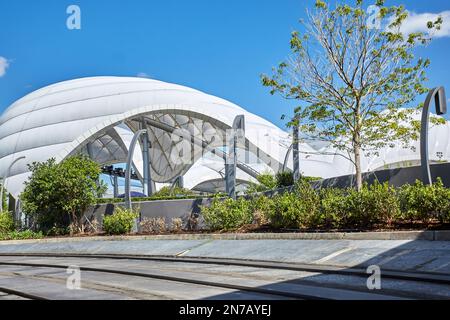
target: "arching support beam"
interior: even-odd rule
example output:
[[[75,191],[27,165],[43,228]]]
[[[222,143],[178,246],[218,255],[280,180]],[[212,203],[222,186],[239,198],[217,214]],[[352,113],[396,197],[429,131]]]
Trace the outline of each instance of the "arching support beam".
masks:
[[[128,151],[126,166],[125,173],[125,204],[128,209],[131,209],[131,173],[132,163],[135,147],[137,142],[141,135],[147,132],[145,129],[141,129],[135,133],[129,146]]]
[[[184,188],[184,178],[181,174],[180,176],[176,177],[172,183],[171,187],[172,191],[175,187]]]
[[[234,120],[233,124],[232,129],[227,131],[227,140],[228,152],[225,163],[225,178],[226,192],[231,198],[236,199],[236,175],[237,153],[237,149],[238,139],[245,139],[245,119],[244,115],[238,115]]]
[[[422,113],[421,128],[420,144],[421,154],[421,166],[423,183],[428,185],[432,185],[432,179],[430,169],[429,160],[428,139],[429,125],[429,121],[430,105],[433,99],[434,99],[436,110],[436,115],[442,115],[446,113],[447,109],[445,93],[444,87],[438,87],[431,90],[428,95],[425,101]]]
[[[227,154],[219,149],[209,146],[207,142],[202,140],[197,137],[195,137],[190,134],[183,134],[183,132],[177,132],[177,135],[179,135],[196,145],[206,149],[208,151],[213,151],[217,156],[222,158],[226,161]],[[151,126],[165,131],[170,133],[174,132],[177,128],[168,125],[164,123],[159,122],[155,120],[146,118],[146,123]],[[237,167],[255,179],[259,176],[259,172],[258,172],[249,166],[239,161],[237,163]]]

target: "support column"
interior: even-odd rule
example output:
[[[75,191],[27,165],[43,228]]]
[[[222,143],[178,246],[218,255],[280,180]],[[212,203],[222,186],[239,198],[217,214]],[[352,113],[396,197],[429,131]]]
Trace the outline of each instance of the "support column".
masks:
[[[9,212],[13,212],[15,215],[16,204],[16,200],[10,193],[8,196],[8,210]]]
[[[89,158],[92,160],[94,160],[94,154],[92,144],[91,142],[88,142],[86,146]]]
[[[115,175],[113,177],[113,194],[114,198],[117,198],[119,194],[118,185],[118,177],[119,176]]]
[[[147,131],[142,136],[142,144],[143,166],[143,192],[146,196],[150,196],[152,195],[154,191],[153,189],[153,185],[151,177],[151,170],[150,166],[151,162],[149,151],[150,147],[150,142],[148,138],[148,131],[144,128],[146,128],[146,124],[144,119],[141,124],[141,128]]]
[[[226,136],[227,138],[228,153],[226,158],[225,167],[225,179],[226,191],[230,198],[236,199],[236,174],[237,152],[237,145],[238,139],[245,138],[245,119],[244,115],[239,115],[234,120],[232,128]]]

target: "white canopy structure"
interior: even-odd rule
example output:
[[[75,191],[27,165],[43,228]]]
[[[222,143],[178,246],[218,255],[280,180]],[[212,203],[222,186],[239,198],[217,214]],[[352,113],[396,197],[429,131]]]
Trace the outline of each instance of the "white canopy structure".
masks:
[[[291,141],[289,134],[267,121],[226,100],[183,86],[144,78],[124,77],[89,77],[56,83],[33,92],[13,103],[0,117],[0,177],[6,178],[6,187],[15,198],[22,192],[24,183],[29,176],[28,164],[53,158],[60,161],[71,155],[84,153],[102,165],[126,162],[129,146],[134,133],[146,128],[150,144],[148,152],[151,179],[158,184],[170,183],[179,176],[184,176],[186,187],[204,190],[209,185],[214,186],[222,179],[223,159],[226,154],[226,130],[231,128],[236,116],[245,115],[245,140],[240,142],[239,148],[249,150],[249,153],[239,154],[237,182],[250,181],[263,171],[278,171],[282,166]],[[303,174],[327,178],[353,173],[352,163],[326,147],[318,147],[313,143],[304,142],[300,146],[300,167]],[[363,170],[374,170],[395,164],[419,160],[419,149],[415,150],[398,148],[381,150],[379,157],[363,159]],[[431,129],[430,159],[437,161],[450,161],[450,124],[446,125]],[[143,147],[142,143],[135,149],[133,160],[139,179],[143,177],[144,166]],[[190,153],[190,161],[179,161],[186,158],[186,152]],[[292,168],[292,159],[286,167]]]

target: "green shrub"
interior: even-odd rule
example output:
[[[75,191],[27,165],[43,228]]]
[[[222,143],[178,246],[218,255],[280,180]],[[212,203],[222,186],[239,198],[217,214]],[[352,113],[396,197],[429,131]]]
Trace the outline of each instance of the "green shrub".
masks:
[[[206,224],[211,230],[224,230],[222,231],[234,230],[247,224],[251,224],[253,219],[252,213],[249,201],[243,198],[240,198],[236,200],[229,198],[223,200],[217,198],[212,201],[211,206],[201,206],[201,212]]]
[[[444,187],[441,179],[438,178],[437,182],[430,186],[426,186],[420,181],[416,181],[416,183],[412,185],[407,184],[401,187],[399,193],[400,204],[402,212],[402,218],[408,220],[414,221],[418,220],[427,221],[431,219],[438,219],[442,222],[448,222],[450,219],[450,189]]]
[[[291,171],[285,171],[281,172],[278,172],[275,177],[276,181],[276,187],[280,188],[294,185],[294,181],[293,172]]]
[[[324,188],[319,191],[321,204],[320,217],[322,227],[326,229],[335,229],[339,228],[343,226],[343,221],[346,214],[346,194],[343,189],[333,188]]]
[[[175,197],[180,196],[191,196],[195,194],[191,191],[191,190],[183,188],[181,188],[177,186],[172,188],[167,186],[165,186],[151,196],[151,198]]]
[[[84,232],[82,222],[83,214],[90,205],[94,204],[96,199],[106,190],[106,185],[98,183],[101,172],[100,166],[95,162],[88,158],[82,155],[78,156],[69,157],[58,163],[53,159],[39,163],[35,162],[28,166],[31,173],[29,180],[25,184],[24,190],[20,196],[23,206],[23,210],[37,226],[42,231],[47,232],[54,228],[65,228],[72,224],[73,229],[78,232]]]
[[[276,178],[272,173],[266,172],[259,175],[258,175],[257,179],[258,183],[250,183],[250,184],[246,191],[247,194],[262,192],[274,189],[277,187],[277,182]]]
[[[344,204],[345,213],[343,217],[343,225],[349,228],[365,228],[375,226],[373,225],[383,223],[390,225],[393,221],[399,217],[400,209],[398,200],[395,189],[386,183],[382,184],[376,182],[372,185],[368,187],[366,183],[359,192],[354,189],[348,189]]]
[[[113,235],[117,235],[130,233],[134,225],[136,218],[140,215],[132,209],[127,209],[120,207],[116,207],[113,215],[104,216],[103,221],[103,230],[108,234]]]
[[[273,209],[269,214],[270,221],[273,226],[277,228],[311,228],[320,225],[320,199],[318,193],[306,181],[301,181],[297,184],[294,192],[288,192],[278,195],[273,198],[274,202]]]
[[[251,212],[253,216],[253,224],[254,224],[259,226],[269,224],[270,214],[273,210],[274,206],[274,200],[266,196],[259,196],[249,200],[250,208]]]
[[[12,231],[4,233],[0,233],[0,240],[17,240],[36,239],[40,239],[44,237],[44,235],[40,232],[34,232],[30,230],[26,230],[24,231]]]
[[[1,234],[13,231],[15,226],[14,223],[14,221],[11,213],[7,212],[1,212],[0,215],[0,234]]]

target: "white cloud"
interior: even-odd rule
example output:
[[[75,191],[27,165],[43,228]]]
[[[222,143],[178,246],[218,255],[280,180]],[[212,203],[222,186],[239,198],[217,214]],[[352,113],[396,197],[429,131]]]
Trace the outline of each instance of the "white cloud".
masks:
[[[2,77],[6,74],[6,70],[9,66],[9,61],[5,58],[1,56],[0,57],[0,77]]]
[[[137,77],[144,78],[150,78],[150,77],[147,73],[143,72],[139,72],[137,75]]]
[[[428,33],[431,31],[427,27],[427,23],[430,21],[434,22],[439,16],[443,18],[443,22],[441,26],[441,30],[436,30],[432,32],[433,37],[446,37],[450,36],[450,11],[445,11],[438,13],[416,13],[410,11],[408,17],[402,25],[401,29],[404,34],[409,34],[415,32],[423,32]]]

